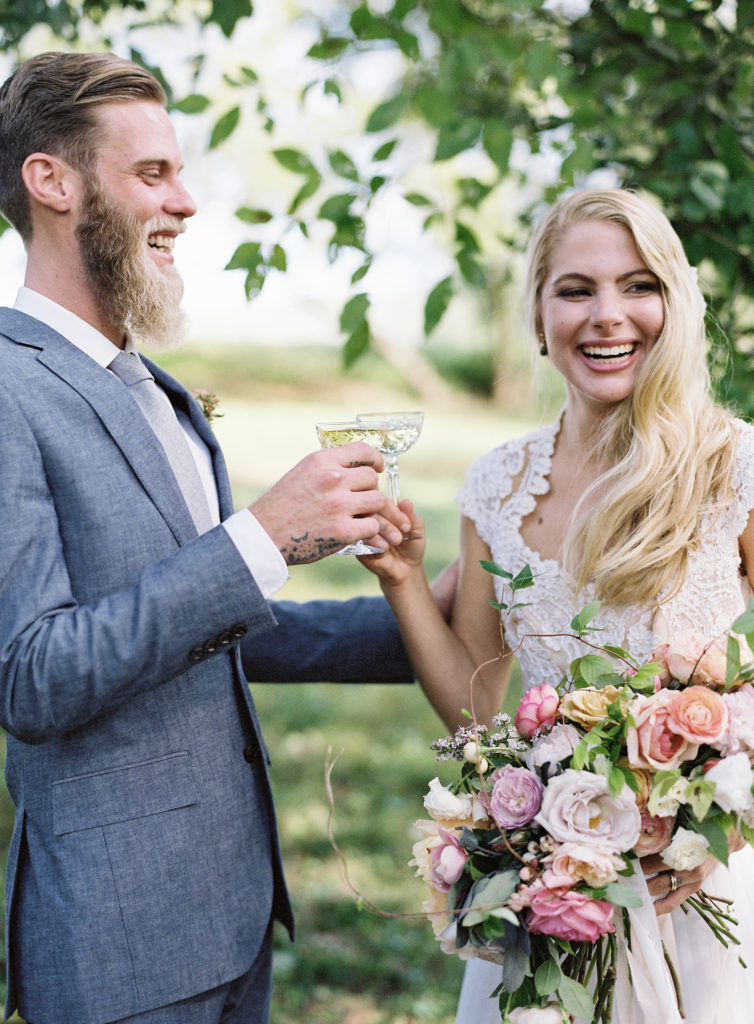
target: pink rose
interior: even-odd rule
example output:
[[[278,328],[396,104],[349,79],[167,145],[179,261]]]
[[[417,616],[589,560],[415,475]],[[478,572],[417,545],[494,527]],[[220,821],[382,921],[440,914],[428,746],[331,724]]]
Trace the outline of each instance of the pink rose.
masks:
[[[538,776],[526,768],[507,765],[494,771],[488,779],[492,786],[490,794],[480,793],[480,800],[492,816],[500,829],[516,828],[529,824],[540,808],[544,787]]]
[[[672,708],[670,726],[689,742],[699,744],[705,743],[710,744],[720,739],[728,725],[728,713],[725,702],[719,694],[705,686],[691,685],[680,691],[677,700]]]
[[[687,740],[675,729],[671,717],[680,696],[680,691],[663,689],[647,697],[637,696],[630,707],[630,714],[635,724],[627,726],[626,741],[628,761],[632,766],[657,770],[676,768],[684,761],[695,757],[698,752],[698,745]]]
[[[609,902],[594,899],[574,890],[563,890],[555,894],[543,889],[536,893],[530,905],[527,921],[528,931],[551,935],[565,940],[594,942],[602,935],[615,930],[611,922],[613,907]]]
[[[550,684],[542,684],[541,686],[530,689],[523,696],[518,706],[515,716],[514,723],[519,735],[525,738],[530,738],[535,731],[544,725],[553,723],[559,704],[559,696],[556,690]]]
[[[672,835],[673,828],[676,819],[674,815],[662,817],[652,815],[644,808],[641,812],[641,831],[639,839],[633,848],[637,857],[642,857],[657,853],[663,850],[669,845]]]
[[[454,833],[440,827],[438,833],[443,842],[430,850],[430,882],[438,891],[447,893],[460,876],[462,872],[467,859],[467,854],[461,847],[457,837]]]

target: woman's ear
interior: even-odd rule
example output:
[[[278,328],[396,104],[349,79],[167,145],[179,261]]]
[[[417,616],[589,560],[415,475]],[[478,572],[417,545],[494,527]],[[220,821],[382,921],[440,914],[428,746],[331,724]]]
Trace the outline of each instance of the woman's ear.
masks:
[[[60,213],[69,212],[76,199],[80,178],[69,164],[57,157],[43,153],[32,153],[26,159],[22,167],[22,177],[30,198],[43,206]]]

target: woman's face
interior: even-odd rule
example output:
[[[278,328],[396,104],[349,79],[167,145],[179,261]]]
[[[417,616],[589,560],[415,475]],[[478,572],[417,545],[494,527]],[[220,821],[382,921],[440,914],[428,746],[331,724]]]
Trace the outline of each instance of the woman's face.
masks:
[[[632,394],[639,370],[658,337],[664,324],[664,307],[658,280],[641,258],[629,230],[621,225],[601,219],[572,224],[552,251],[549,269],[542,289],[540,313],[548,351],[554,366],[565,378],[570,401],[579,401],[592,411],[601,412]]]

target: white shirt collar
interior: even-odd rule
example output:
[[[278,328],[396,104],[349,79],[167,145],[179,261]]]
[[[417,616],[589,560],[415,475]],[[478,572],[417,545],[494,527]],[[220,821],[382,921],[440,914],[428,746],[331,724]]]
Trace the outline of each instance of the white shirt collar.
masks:
[[[14,305],[15,309],[44,323],[59,333],[105,368],[121,350],[94,327],[64,307],[30,288],[23,286],[18,291]],[[126,344],[126,351],[134,350],[133,342],[128,338]]]

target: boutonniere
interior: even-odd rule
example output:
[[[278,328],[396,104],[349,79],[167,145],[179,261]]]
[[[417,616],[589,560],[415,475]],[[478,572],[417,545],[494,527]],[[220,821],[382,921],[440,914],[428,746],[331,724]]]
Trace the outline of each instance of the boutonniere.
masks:
[[[219,399],[213,392],[205,390],[193,390],[192,393],[199,404],[208,422],[211,424],[214,419],[222,418],[224,414],[217,411],[219,403]]]

